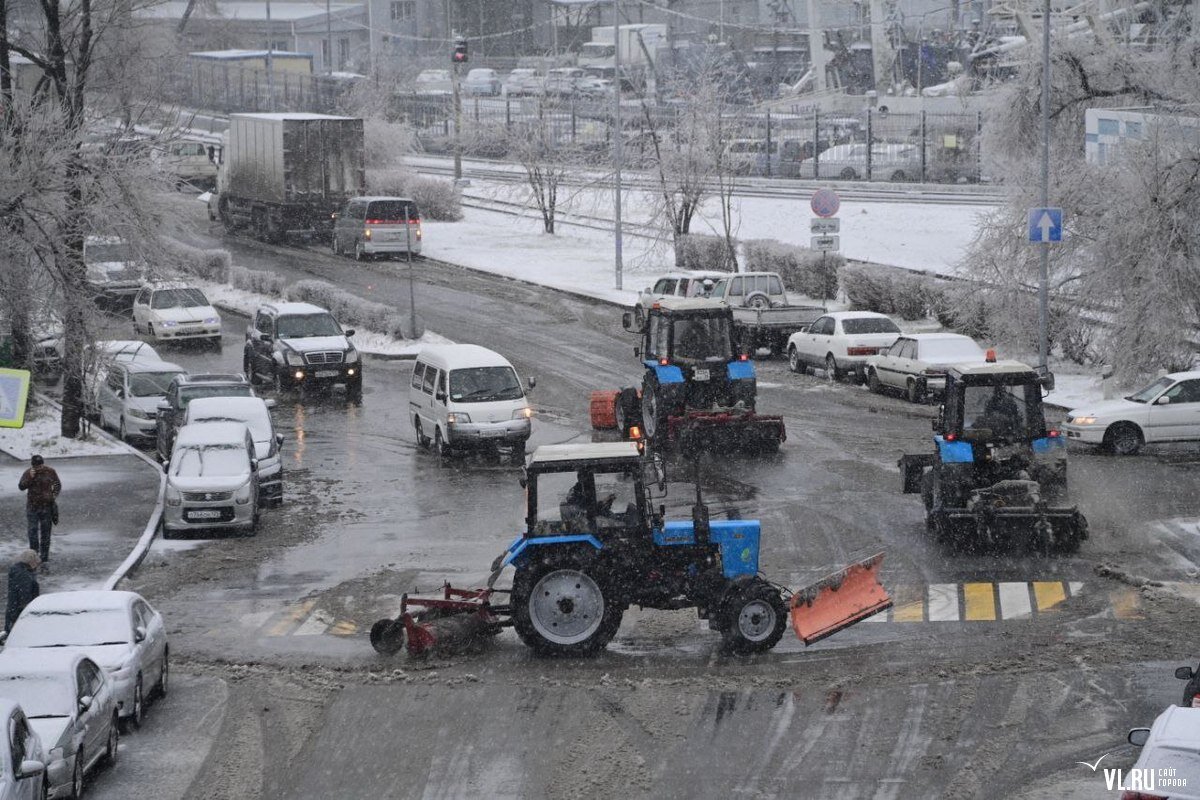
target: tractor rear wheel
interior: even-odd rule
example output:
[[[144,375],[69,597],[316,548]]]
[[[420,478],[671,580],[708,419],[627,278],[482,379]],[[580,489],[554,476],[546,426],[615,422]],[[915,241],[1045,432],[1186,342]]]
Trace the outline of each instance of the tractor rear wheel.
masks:
[[[649,374],[644,383],[641,401],[642,419],[647,440],[657,444],[664,440],[667,434],[667,409],[660,394],[660,386],[656,376]]]
[[[623,616],[623,608],[606,588],[606,581],[579,557],[551,555],[518,568],[514,577],[511,599],[514,629],[523,642],[540,655],[555,656],[585,656],[593,654],[604,648],[617,632]]]
[[[741,655],[765,652],[774,647],[782,637],[787,621],[786,607],[778,589],[762,580],[754,579],[734,592],[724,605],[721,627],[723,631],[723,650]]]
[[[622,437],[627,436],[632,426],[641,424],[640,417],[639,401],[636,388],[623,388],[616,397],[614,413],[617,429]]]

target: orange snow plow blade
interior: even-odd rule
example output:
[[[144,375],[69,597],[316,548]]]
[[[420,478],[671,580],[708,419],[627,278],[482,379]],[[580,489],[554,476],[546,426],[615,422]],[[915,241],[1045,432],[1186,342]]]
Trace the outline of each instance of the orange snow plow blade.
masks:
[[[852,564],[793,594],[791,601],[791,621],[797,636],[807,645],[831,635],[892,606],[892,600],[876,576],[885,554],[879,553],[862,561]]]

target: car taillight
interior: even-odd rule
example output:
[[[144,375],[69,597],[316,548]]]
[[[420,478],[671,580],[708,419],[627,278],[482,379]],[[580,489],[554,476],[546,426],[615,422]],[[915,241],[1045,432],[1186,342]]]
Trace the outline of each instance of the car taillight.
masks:
[[[1048,431],[1048,438],[1056,438],[1060,437],[1060,433],[1057,429],[1052,429]]]
[[[952,442],[957,439],[957,434],[953,433],[947,433],[944,437],[945,441]]]
[[[847,350],[847,356],[868,356],[877,354],[879,348],[871,347],[849,347]]]

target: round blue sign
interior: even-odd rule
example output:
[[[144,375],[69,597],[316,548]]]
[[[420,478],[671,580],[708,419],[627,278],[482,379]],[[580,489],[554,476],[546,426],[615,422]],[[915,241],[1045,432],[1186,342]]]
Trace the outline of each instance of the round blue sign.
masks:
[[[834,216],[838,211],[840,207],[840,199],[836,193],[832,190],[823,188],[816,191],[813,195],[810,202],[812,211],[819,217],[826,218]]]

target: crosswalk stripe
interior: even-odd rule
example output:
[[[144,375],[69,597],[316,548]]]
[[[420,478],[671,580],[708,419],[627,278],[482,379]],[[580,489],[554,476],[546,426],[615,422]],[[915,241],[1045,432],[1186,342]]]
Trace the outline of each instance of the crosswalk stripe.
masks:
[[[1079,595],[1083,590],[1084,583],[1077,581],[1072,581],[1067,583],[1070,596],[1074,597]]]
[[[958,584],[931,584],[928,588],[928,605],[929,609],[928,616],[929,621],[958,621],[960,617],[958,591]]]
[[[964,583],[963,588],[965,611],[965,620],[995,620],[995,607],[993,583]]]
[[[1024,618],[1032,618],[1032,611],[1028,583],[1003,582],[998,585],[999,593],[1001,617],[1005,619]]]
[[[329,614],[320,609],[316,609],[291,635],[300,636],[319,635],[325,633],[331,626],[333,620]]]
[[[924,592],[921,587],[910,585],[897,586],[892,594],[894,604],[892,618],[893,622],[920,622],[924,620]]]
[[[1040,581],[1033,584],[1038,611],[1044,611],[1054,607],[1066,599],[1063,582],[1059,581]]]
[[[358,630],[357,624],[348,620],[339,620],[329,628],[328,633],[339,636],[350,636],[355,634]]]
[[[1143,616],[1140,610],[1138,592],[1131,588],[1122,588],[1110,591],[1110,600],[1114,614],[1119,619],[1141,619]]]
[[[266,635],[270,637],[284,636],[306,616],[316,604],[316,599],[302,601],[294,608],[286,613],[284,617],[268,629]]]

